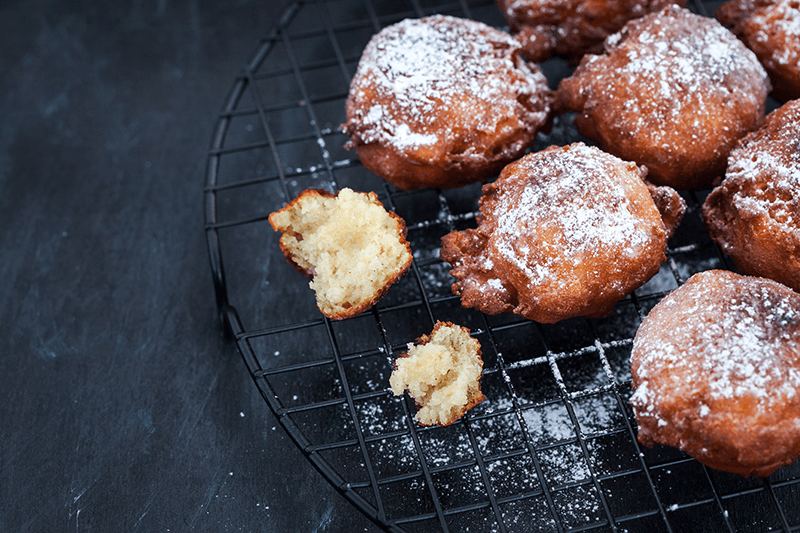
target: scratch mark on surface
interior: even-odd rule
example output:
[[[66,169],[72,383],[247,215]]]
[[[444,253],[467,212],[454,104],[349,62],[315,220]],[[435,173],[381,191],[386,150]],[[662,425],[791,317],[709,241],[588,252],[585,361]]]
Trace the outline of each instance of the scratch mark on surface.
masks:
[[[133,528],[137,528],[143,519],[148,513],[152,502],[152,496],[147,502],[144,507],[143,511],[135,523],[133,527]]]
[[[89,487],[90,486],[88,486],[84,488],[74,497],[73,498],[73,504],[74,504],[85,494]]]
[[[228,476],[223,477],[222,474],[217,474],[209,485],[204,502],[200,504],[194,515],[186,522],[189,527],[193,528],[203,509],[207,509],[216,495],[221,491],[225,484]]]
[[[77,494],[72,497],[72,503],[68,504],[69,514],[70,519],[74,513],[79,513],[82,508],[78,508],[75,512],[75,507],[78,502],[97,482],[100,478],[100,476],[96,476],[88,483],[83,488],[78,490]],[[75,489],[70,488],[70,494],[75,493]]]
[[[49,117],[67,105],[68,101],[67,92],[62,92],[51,100],[45,105],[43,109],[43,113],[45,117]]]
[[[185,422],[181,426],[177,436],[178,440],[182,439],[185,431],[189,430],[193,430],[200,420],[200,415],[206,407],[216,386],[219,377],[215,375],[206,390],[205,396],[196,404],[197,408],[185,418]]]
[[[323,513],[322,517],[318,525],[313,529],[313,533],[318,533],[327,529],[330,524],[332,520],[332,513],[333,509],[332,505],[328,505]]]
[[[54,351],[46,348],[44,348],[40,353],[46,357],[47,358],[52,359],[56,359],[57,355]]]

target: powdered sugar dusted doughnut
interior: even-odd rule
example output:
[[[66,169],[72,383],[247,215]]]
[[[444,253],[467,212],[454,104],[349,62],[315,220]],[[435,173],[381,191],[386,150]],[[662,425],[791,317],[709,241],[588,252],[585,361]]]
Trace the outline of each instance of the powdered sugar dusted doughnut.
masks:
[[[655,274],[664,260],[668,230],[643,178],[647,171],[633,163],[623,161],[596,148],[577,143],[568,146],[554,147],[528,155],[506,167],[494,183],[484,186],[480,202],[481,215],[477,229],[453,232],[443,238],[441,256],[453,265],[451,273],[457,280],[453,285],[453,292],[461,295],[462,305],[493,314],[511,311],[538,322],[550,323],[576,316],[597,316],[607,314],[616,302]],[[680,218],[685,205],[674,191],[663,187],[653,191],[660,197],[659,205],[671,212],[665,215],[674,225]]]
[[[581,132],[597,141],[611,153],[647,166],[650,178],[655,182],[681,188],[696,188],[708,185],[723,172],[727,155],[738,139],[761,123],[769,87],[767,75],[752,52],[715,20],[696,15],[675,5],[630,22],[619,32],[606,39],[604,55],[586,55],[573,76],[562,81],[557,95],[561,109],[577,111],[576,124]]]
[[[513,31],[524,47],[526,55],[532,60],[541,61],[554,54],[578,58],[582,53],[599,46],[607,36],[620,30],[627,21],[661,9],[665,6],[673,3],[685,6],[687,0],[498,0],[498,4]]]
[[[717,12],[718,19],[740,37],[755,53],[770,74],[776,95],[782,98],[800,98],[800,4],[795,0],[733,0],[724,4]]]
[[[713,270],[697,274],[655,306],[642,324],[635,338],[632,353],[633,394],[631,401],[639,426],[639,441],[647,445],[656,443],[677,447],[711,467],[743,475],[765,476],[800,456],[800,296],[779,283],[761,278],[747,277],[721,270]]]
[[[731,256],[740,270],[749,274],[772,278],[800,292],[800,99],[786,104],[768,116],[763,127],[745,138],[729,157],[726,178],[707,198],[702,211],[710,233],[726,254]]]
[[[548,118],[550,94],[544,77],[536,66],[526,64],[520,56],[520,44],[510,35],[481,23],[447,16],[432,16],[420,19],[408,19],[386,28],[372,38],[364,51],[350,89],[345,128],[363,164],[372,171],[401,188],[432,187],[452,187],[489,177],[505,164],[521,155]]]

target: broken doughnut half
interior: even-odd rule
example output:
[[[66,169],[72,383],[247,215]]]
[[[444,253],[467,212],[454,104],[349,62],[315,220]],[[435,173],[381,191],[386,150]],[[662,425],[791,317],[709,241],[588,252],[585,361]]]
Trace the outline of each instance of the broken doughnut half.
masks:
[[[412,257],[404,221],[397,215],[387,211],[373,192],[361,193],[345,188],[336,195],[323,190],[307,189],[283,208],[269,215],[269,222],[273,229],[282,233],[279,243],[284,255],[301,271],[313,278],[309,285],[316,293],[317,306],[324,315],[332,319],[343,319],[357,315],[372,306],[411,265]]]
[[[390,387],[395,396],[400,396],[407,390],[419,408],[415,418],[420,425],[427,426],[437,425],[446,426],[458,420],[469,410],[485,399],[479,386],[483,363],[479,341],[471,337],[468,329],[449,322],[437,322],[430,334],[419,338],[416,345],[409,344],[408,352],[400,356],[395,362],[395,367],[390,377]]]

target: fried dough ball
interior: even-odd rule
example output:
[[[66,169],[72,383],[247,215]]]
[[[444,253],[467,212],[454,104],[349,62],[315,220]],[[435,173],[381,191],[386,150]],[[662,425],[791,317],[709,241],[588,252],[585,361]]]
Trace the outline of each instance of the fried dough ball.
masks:
[[[739,270],[749,274],[772,278],[800,292],[800,99],[784,105],[769,115],[762,128],[748,135],[729,156],[726,178],[707,198],[703,207],[703,214],[711,236],[729,256],[733,258]]]
[[[687,0],[498,0],[498,4],[512,30],[523,46],[527,57],[534,61],[542,61],[554,54],[578,59],[584,52],[599,48],[607,36],[620,30],[627,21],[661,9],[670,4],[685,5]]]
[[[508,34],[478,22],[446,16],[432,16],[420,19],[408,19],[386,28],[372,38],[362,56],[350,88],[344,129],[364,166],[400,188],[453,187],[487,178],[523,153],[548,118],[551,96],[544,77],[536,66],[524,63],[519,43]]]
[[[697,188],[708,185],[723,172],[727,155],[738,139],[759,125],[763,118],[766,97],[769,91],[769,79],[754,54],[715,20],[697,15],[677,6],[670,6],[661,11],[630,22],[619,32],[605,40],[605,54],[585,56],[572,77],[562,80],[558,93],[558,104],[564,110],[577,110],[576,125],[583,134],[596,140],[611,153],[647,166],[650,179],[656,183],[682,188]]]
[[[772,81],[775,95],[781,99],[800,98],[800,4],[795,0],[731,0],[723,5],[717,12],[717,18],[745,42],[749,48],[753,50],[768,72]]]
[[[800,456],[800,295],[772,280],[743,276],[727,271],[713,270],[697,274],[655,306],[643,322],[634,340],[631,360],[634,392],[631,401],[639,426],[638,440],[647,446],[657,443],[678,448],[710,467],[742,475],[766,476]]]
[[[660,198],[657,206],[645,181],[646,169],[580,143],[562,147],[553,146],[540,152],[529,154],[506,167],[496,182],[484,186],[480,202],[480,214],[478,228],[452,232],[442,239],[441,257],[452,264],[453,292],[461,296],[462,305],[493,314],[511,311],[529,319],[544,323],[551,323],[577,316],[602,316],[610,312],[616,302],[654,275],[665,258],[666,241],[670,230],[663,221],[659,206],[667,211],[664,216],[673,225],[680,219],[685,205],[673,190],[662,187],[652,191]]]

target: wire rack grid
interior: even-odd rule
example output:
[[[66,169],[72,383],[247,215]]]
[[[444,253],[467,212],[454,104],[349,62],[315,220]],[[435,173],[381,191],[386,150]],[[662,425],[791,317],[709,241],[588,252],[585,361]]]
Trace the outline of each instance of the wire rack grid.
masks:
[[[642,317],[657,301],[697,271],[728,266],[717,247],[709,240],[698,213],[705,194],[688,193],[688,215],[671,241],[667,261],[653,279],[617,305],[613,315],[601,320],[577,319],[545,326],[507,315],[492,317],[462,308],[450,292],[447,265],[438,258],[439,240],[447,231],[473,226],[480,185],[448,191],[398,191],[364,169],[343,146],[345,140],[339,130],[349,83],[364,45],[378,29],[405,18],[441,12],[504,25],[495,3],[485,0],[324,0],[291,3],[236,80],[219,115],[209,151],[205,195],[206,235],[222,327],[233,337],[261,395],[308,460],[340,492],[378,525],[392,531],[468,530],[473,531],[800,531],[800,464],[785,468],[764,480],[746,479],[713,471],[673,449],[639,447],[635,437],[635,421],[629,406],[630,384],[629,356],[632,338]],[[344,186],[378,192],[383,203],[406,219],[415,259],[409,273],[372,309],[353,319],[332,322],[319,315],[305,280],[284,261],[265,216],[308,187],[333,189]],[[413,422],[414,404],[387,391],[392,359],[437,320],[450,320],[469,327],[483,345],[485,367],[482,384],[487,400],[452,427],[421,428]],[[581,140],[567,116],[558,118],[549,134],[539,136],[533,149]],[[566,63],[554,59],[542,65],[552,85],[571,70]],[[705,15],[715,6],[697,2],[690,8]]]

